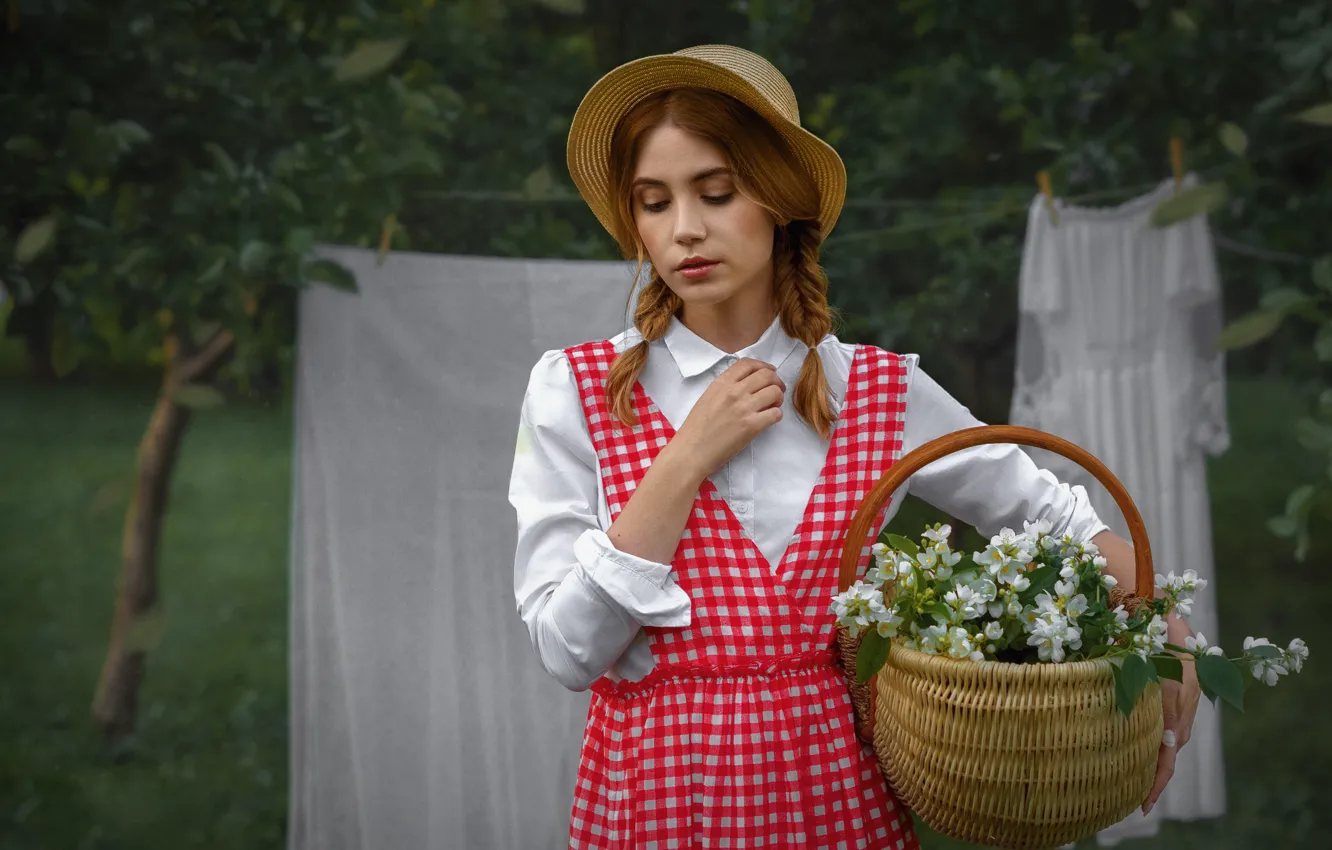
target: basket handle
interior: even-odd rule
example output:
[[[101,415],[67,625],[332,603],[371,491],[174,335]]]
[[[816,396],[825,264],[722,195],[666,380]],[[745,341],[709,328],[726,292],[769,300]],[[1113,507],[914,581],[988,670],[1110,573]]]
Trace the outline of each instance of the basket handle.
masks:
[[[1008,443],[1047,449],[1072,460],[1093,474],[1111,494],[1128,524],[1136,562],[1134,595],[1150,598],[1154,590],[1153,562],[1146,530],[1139,512],[1122,483],[1099,459],[1075,444],[1049,433],[1027,427],[1006,425],[984,425],[953,432],[925,443],[897,461],[866,495],[851,522],[839,567],[838,592],[844,592],[854,583],[864,541],[871,530],[871,525],[897,489],[913,474],[930,463],[953,453],[983,444]]]

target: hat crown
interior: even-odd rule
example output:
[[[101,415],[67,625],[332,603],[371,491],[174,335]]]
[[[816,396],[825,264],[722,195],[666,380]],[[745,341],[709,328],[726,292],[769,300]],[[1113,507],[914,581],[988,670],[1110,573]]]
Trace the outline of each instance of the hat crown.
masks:
[[[733,73],[748,83],[788,120],[801,127],[798,104],[794,91],[788,81],[775,66],[761,56],[745,49],[729,45],[700,45],[679,50],[674,54],[708,62]]]

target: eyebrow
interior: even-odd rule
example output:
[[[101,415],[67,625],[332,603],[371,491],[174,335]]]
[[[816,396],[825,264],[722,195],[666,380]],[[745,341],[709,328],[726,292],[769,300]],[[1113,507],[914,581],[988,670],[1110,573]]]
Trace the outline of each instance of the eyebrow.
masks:
[[[714,167],[697,173],[691,178],[691,182],[697,183],[714,176],[723,175],[733,175],[732,169],[725,167]],[[664,181],[649,177],[638,177],[632,184],[631,189],[635,189],[642,185],[660,186],[665,187],[666,185]]]

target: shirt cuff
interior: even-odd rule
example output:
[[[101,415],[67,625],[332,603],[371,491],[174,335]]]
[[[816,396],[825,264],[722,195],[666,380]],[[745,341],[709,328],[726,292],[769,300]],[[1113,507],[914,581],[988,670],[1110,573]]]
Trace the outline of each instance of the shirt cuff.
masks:
[[[581,534],[574,544],[574,554],[590,582],[613,600],[641,625],[656,627],[685,627],[691,624],[692,602],[688,594],[672,580],[672,566],[648,560],[617,550],[605,532],[599,529],[589,529]]]

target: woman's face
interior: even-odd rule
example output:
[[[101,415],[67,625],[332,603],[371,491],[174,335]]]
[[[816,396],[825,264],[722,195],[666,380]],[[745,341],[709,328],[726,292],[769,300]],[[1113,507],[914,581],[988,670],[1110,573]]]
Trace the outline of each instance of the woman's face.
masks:
[[[723,152],[716,145],[666,123],[648,132],[641,145],[631,190],[636,227],[655,268],[669,288],[684,301],[686,312],[727,306],[736,310],[766,307],[772,291],[774,219],[767,210],[739,193]],[[686,264],[709,261],[691,273]]]

